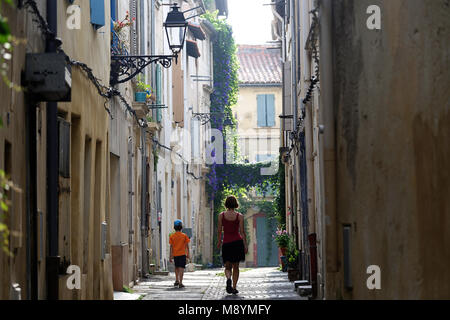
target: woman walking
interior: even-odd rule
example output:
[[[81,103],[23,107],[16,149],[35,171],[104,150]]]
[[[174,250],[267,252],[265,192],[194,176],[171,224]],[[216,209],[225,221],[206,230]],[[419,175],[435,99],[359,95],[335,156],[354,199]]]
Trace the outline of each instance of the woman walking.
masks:
[[[239,276],[239,263],[245,260],[245,255],[248,251],[245,231],[244,228],[244,219],[243,215],[235,211],[239,206],[237,199],[233,196],[228,196],[225,202],[226,211],[220,214],[218,220],[218,248],[222,247],[222,256],[225,267],[225,273],[227,280],[227,284],[226,289],[227,293],[237,294],[238,290],[236,289]],[[224,235],[222,243],[222,231]]]

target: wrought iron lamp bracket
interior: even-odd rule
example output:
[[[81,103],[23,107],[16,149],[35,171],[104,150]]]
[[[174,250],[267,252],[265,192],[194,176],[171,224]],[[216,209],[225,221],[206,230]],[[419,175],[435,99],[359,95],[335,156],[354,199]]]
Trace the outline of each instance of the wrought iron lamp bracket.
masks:
[[[207,123],[211,121],[211,119],[212,113],[193,113],[192,116],[193,119],[196,119],[202,122],[202,125],[206,125]]]
[[[202,121],[202,125],[206,125],[207,123],[211,122],[212,118],[212,116],[216,116],[220,117],[221,116],[225,118],[226,119],[228,119],[228,117],[226,113],[222,112],[213,112],[209,113],[193,113],[192,116],[193,119],[198,119],[196,120]]]
[[[153,63],[159,63],[165,68],[170,68],[172,64],[172,60],[175,59],[175,63],[177,63],[178,55],[145,55],[141,56],[123,55],[111,55],[111,85],[113,86],[117,84],[124,83],[134,78],[140,73],[149,65]]]

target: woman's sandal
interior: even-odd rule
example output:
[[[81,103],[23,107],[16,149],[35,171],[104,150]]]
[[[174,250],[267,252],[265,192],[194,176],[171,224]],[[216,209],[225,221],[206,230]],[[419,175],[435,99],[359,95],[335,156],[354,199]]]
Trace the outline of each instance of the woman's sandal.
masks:
[[[231,279],[227,279],[226,290],[228,294],[229,292],[229,294],[233,293],[232,284]]]

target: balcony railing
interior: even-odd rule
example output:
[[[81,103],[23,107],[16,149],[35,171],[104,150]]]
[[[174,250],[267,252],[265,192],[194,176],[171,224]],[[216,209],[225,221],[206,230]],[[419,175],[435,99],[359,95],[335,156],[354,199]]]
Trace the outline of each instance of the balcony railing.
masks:
[[[128,56],[129,54],[127,47],[124,42],[120,39],[119,35],[113,30],[111,32],[111,55],[114,56]]]

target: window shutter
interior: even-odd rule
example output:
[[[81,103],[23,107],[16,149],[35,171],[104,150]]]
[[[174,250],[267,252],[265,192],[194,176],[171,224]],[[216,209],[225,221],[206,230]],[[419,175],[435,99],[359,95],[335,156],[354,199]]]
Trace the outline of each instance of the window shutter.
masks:
[[[115,30],[114,29],[114,22],[118,21],[117,20],[117,14],[116,1],[118,0],[110,0],[110,4],[111,18],[111,31]]]
[[[274,127],[275,125],[275,96],[273,95],[266,95],[266,99],[267,117],[267,126],[270,127]]]
[[[162,102],[162,74],[161,67],[158,63],[156,66],[156,102],[157,106],[156,113],[157,122],[161,122],[162,118],[162,109],[160,109]]]
[[[266,127],[267,122],[266,121],[266,110],[265,95],[258,95],[257,98],[257,121],[258,127]]]
[[[117,0],[110,0],[111,15],[111,19],[112,21],[116,21],[117,20],[116,7]]]
[[[97,30],[105,25],[105,7],[104,0],[90,0],[90,7],[91,23]]]

